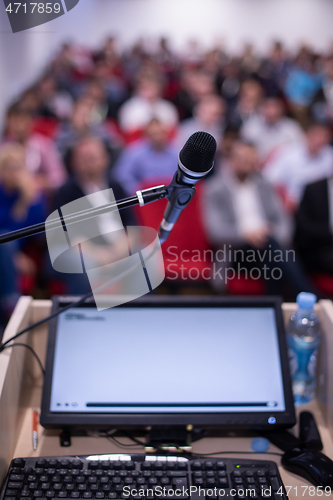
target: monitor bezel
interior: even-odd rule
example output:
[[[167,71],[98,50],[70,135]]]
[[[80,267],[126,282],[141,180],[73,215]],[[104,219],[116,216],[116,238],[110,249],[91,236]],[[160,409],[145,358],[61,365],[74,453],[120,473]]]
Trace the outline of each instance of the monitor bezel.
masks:
[[[166,427],[175,426],[175,427],[192,425],[194,427],[204,429],[232,429],[269,430],[292,427],[296,421],[289,366],[287,345],[282,310],[282,301],[280,297],[238,297],[204,296],[159,296],[149,295],[117,307],[125,308],[142,307],[146,308],[157,307],[187,307],[191,308],[206,307],[270,307],[274,309],[275,315],[280,356],[284,395],[285,399],[285,411],[281,412],[217,413],[136,413],[111,413],[51,412],[50,406],[54,357],[58,323],[58,316],[50,321],[46,360],[45,375],[42,400],[40,422],[45,428],[70,429],[129,429],[141,429],[149,426]],[[52,299],[53,304],[52,313],[72,302],[75,308],[75,302],[81,297],[69,296],[57,296]],[[90,300],[78,307],[96,307],[94,301]],[[273,425],[268,423],[269,417],[274,417],[277,422]]]

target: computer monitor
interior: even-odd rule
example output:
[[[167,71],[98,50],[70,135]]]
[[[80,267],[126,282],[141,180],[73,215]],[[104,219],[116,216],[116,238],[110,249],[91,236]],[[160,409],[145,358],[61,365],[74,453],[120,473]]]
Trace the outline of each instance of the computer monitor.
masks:
[[[181,426],[192,425],[199,428],[235,428],[268,429],[294,426],[295,416],[280,298],[166,297],[150,296],[113,308],[98,312],[93,303],[71,308],[54,319],[50,325],[41,416],[41,424],[45,427],[68,428],[138,428],[146,426]],[[53,299],[53,312],[68,304],[73,298],[66,297]]]

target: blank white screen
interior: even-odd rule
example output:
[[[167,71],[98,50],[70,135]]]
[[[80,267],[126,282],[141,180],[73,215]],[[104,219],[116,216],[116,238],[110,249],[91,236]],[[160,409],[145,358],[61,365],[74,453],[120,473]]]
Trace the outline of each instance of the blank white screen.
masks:
[[[55,350],[50,409],[54,412],[152,413],[157,412],[230,412],[269,411],[280,412],[285,410],[282,376],[274,308],[170,308],[158,307],[154,308],[120,307],[99,312],[90,308],[74,308],[59,317]]]

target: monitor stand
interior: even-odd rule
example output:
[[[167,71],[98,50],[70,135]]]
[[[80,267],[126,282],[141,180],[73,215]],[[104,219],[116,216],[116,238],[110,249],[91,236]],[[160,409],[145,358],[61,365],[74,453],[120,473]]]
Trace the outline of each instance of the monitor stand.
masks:
[[[170,452],[175,453],[190,453],[192,449],[193,433],[192,426],[176,427],[171,426],[169,427],[152,427],[148,435],[146,450],[147,453],[151,452],[152,453],[156,452],[156,450],[161,451],[166,453]],[[199,438],[200,440],[201,434]]]

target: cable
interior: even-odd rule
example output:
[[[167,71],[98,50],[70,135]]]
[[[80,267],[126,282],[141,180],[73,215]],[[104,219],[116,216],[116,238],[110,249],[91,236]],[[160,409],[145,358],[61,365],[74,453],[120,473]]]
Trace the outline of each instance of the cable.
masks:
[[[260,453],[253,451],[217,451],[219,452],[207,453],[191,453],[191,455],[200,457],[205,456],[209,456],[227,454],[252,454],[256,455],[260,454],[269,455],[274,455],[282,457],[284,453],[270,452],[264,452]]]
[[[119,441],[113,436],[107,435],[107,438],[113,441],[119,446],[125,448],[132,448],[136,447],[141,446],[145,447],[146,445],[142,443],[143,444],[130,444],[122,443]]]
[[[0,354],[7,347],[9,343],[13,341],[29,331],[36,328],[58,316],[60,314],[71,308],[79,305],[85,302],[89,298],[93,296],[94,292],[90,292],[82,297],[78,301],[71,303],[64,307],[58,310],[54,313],[47,317],[27,327],[23,330],[10,338],[5,342],[0,345]],[[9,346],[12,347],[12,345]]]
[[[190,452],[189,455],[192,456],[199,456],[197,457],[208,456],[228,454],[247,454],[252,455],[252,454],[256,455],[260,454],[269,455],[273,455],[282,457],[284,453],[272,452],[264,452],[260,453],[253,451],[217,451],[219,452],[205,453],[200,453]],[[130,439],[135,443],[142,446],[149,446],[149,443],[143,443],[125,431],[124,432],[129,439]],[[184,451],[180,446],[169,444],[174,447],[183,453],[184,453]],[[129,445],[123,445],[112,437],[113,436],[109,436],[111,437],[119,444],[123,446],[131,446]],[[158,450],[162,448],[158,447],[157,447]]]
[[[32,347],[27,344],[21,343],[15,343],[11,345],[7,345],[3,347],[2,351],[9,348],[16,347],[18,346],[27,348],[33,355],[36,359],[40,367],[44,377],[45,375],[45,370],[39,357]]]
[[[135,443],[140,446],[142,446],[146,447],[147,445],[148,444],[144,443],[133,436],[132,435],[125,431],[123,431],[125,435]]]
[[[141,260],[135,263],[135,264],[96,289],[88,293],[75,302],[72,302],[66,306],[58,310],[49,316],[31,325],[30,325],[20,332],[13,336],[5,342],[0,345],[0,353],[4,351],[4,347],[27,332],[38,327],[47,322],[53,319],[70,308],[79,306],[80,305],[90,298],[108,288],[112,284],[116,281],[118,281],[125,277],[137,267],[142,266]],[[158,251],[160,247],[159,245],[155,245],[150,253],[146,258],[147,261]]]

